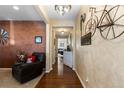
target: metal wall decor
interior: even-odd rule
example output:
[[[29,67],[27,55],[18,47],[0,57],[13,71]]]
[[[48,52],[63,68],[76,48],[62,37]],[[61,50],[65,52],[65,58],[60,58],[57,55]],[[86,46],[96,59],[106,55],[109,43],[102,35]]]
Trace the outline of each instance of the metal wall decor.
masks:
[[[82,31],[84,31],[84,25],[86,18],[86,13],[83,13],[80,17],[80,23],[81,37],[81,46],[84,45],[91,45],[91,32],[83,34],[82,35]]]
[[[82,30],[84,30],[84,24],[86,17],[86,13],[83,13],[81,16],[80,23],[80,27],[81,35],[82,37]]]
[[[81,20],[84,24],[86,17],[86,13],[83,13],[81,16]]]
[[[82,36],[81,37],[81,45],[91,45],[91,32],[87,33],[86,35]]]
[[[9,38],[8,33],[4,28],[0,28],[0,45],[3,45],[7,43],[8,39]]]
[[[91,12],[91,16],[89,20],[87,22],[85,28],[85,34],[89,33],[90,32],[91,32],[91,36],[93,36],[95,33],[97,25],[98,19],[99,18],[95,15],[96,9],[95,7],[90,7],[89,12]]]
[[[85,28],[85,32],[88,33],[86,32],[91,32],[93,37],[94,33],[95,35],[96,29],[97,28],[98,28],[102,37],[107,40],[110,40],[115,39],[121,36],[124,32],[124,22],[120,21],[123,19],[124,19],[124,13],[122,14],[120,14],[119,10],[122,11],[119,5],[113,7],[109,9],[106,8],[109,6],[105,5],[104,9],[99,11],[95,11],[97,10],[93,7],[90,8],[91,16],[91,17],[87,22]],[[101,12],[102,10],[102,13],[100,18],[98,21],[98,17],[94,14],[97,12]]]

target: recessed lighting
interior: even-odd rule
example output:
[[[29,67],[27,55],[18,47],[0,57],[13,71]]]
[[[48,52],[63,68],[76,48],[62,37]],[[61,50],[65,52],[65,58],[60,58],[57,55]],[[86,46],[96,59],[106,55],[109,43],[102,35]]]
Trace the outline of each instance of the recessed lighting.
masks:
[[[13,6],[14,11],[15,10],[19,10],[19,7],[17,6]]]

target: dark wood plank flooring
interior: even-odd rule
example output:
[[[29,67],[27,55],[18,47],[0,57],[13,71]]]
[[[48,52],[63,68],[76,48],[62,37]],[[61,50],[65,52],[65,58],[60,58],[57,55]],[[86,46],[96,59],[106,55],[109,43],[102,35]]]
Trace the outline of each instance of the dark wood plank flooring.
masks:
[[[56,62],[57,63],[53,65],[53,70],[49,73],[44,75],[36,86],[36,88],[81,88],[83,87],[80,82],[76,74],[72,69],[65,65],[63,65],[63,62],[59,60]]]

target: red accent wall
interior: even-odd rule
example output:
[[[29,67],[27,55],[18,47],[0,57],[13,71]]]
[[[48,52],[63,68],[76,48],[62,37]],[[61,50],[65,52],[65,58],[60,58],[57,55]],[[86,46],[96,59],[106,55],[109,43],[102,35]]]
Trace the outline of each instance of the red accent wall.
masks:
[[[15,63],[16,59],[16,55],[18,50],[24,50],[26,53],[31,54],[33,52],[45,52],[46,46],[45,47],[46,43],[46,26],[44,22],[38,21],[10,21],[12,22],[8,21],[0,21],[0,27],[3,27],[9,34],[9,40],[7,44],[3,46],[0,45],[0,68],[8,68],[10,67]],[[42,44],[35,44],[35,36],[42,36]]]

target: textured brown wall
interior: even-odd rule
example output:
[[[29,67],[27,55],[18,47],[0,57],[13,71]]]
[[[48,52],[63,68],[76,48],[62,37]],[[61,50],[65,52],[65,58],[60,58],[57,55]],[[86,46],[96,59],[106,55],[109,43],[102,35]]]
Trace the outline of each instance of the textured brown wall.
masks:
[[[6,68],[11,67],[14,62],[15,62],[16,58],[17,50],[23,50],[27,52],[29,54],[30,54],[35,51],[38,52],[45,52],[46,47],[45,46],[46,39],[45,24],[43,22],[35,21],[10,21],[12,22],[6,21],[0,21],[0,26],[6,29],[9,34],[9,40],[8,44],[4,45],[5,46],[0,46],[0,68]],[[35,44],[34,40],[35,36],[42,36],[42,44]]]

